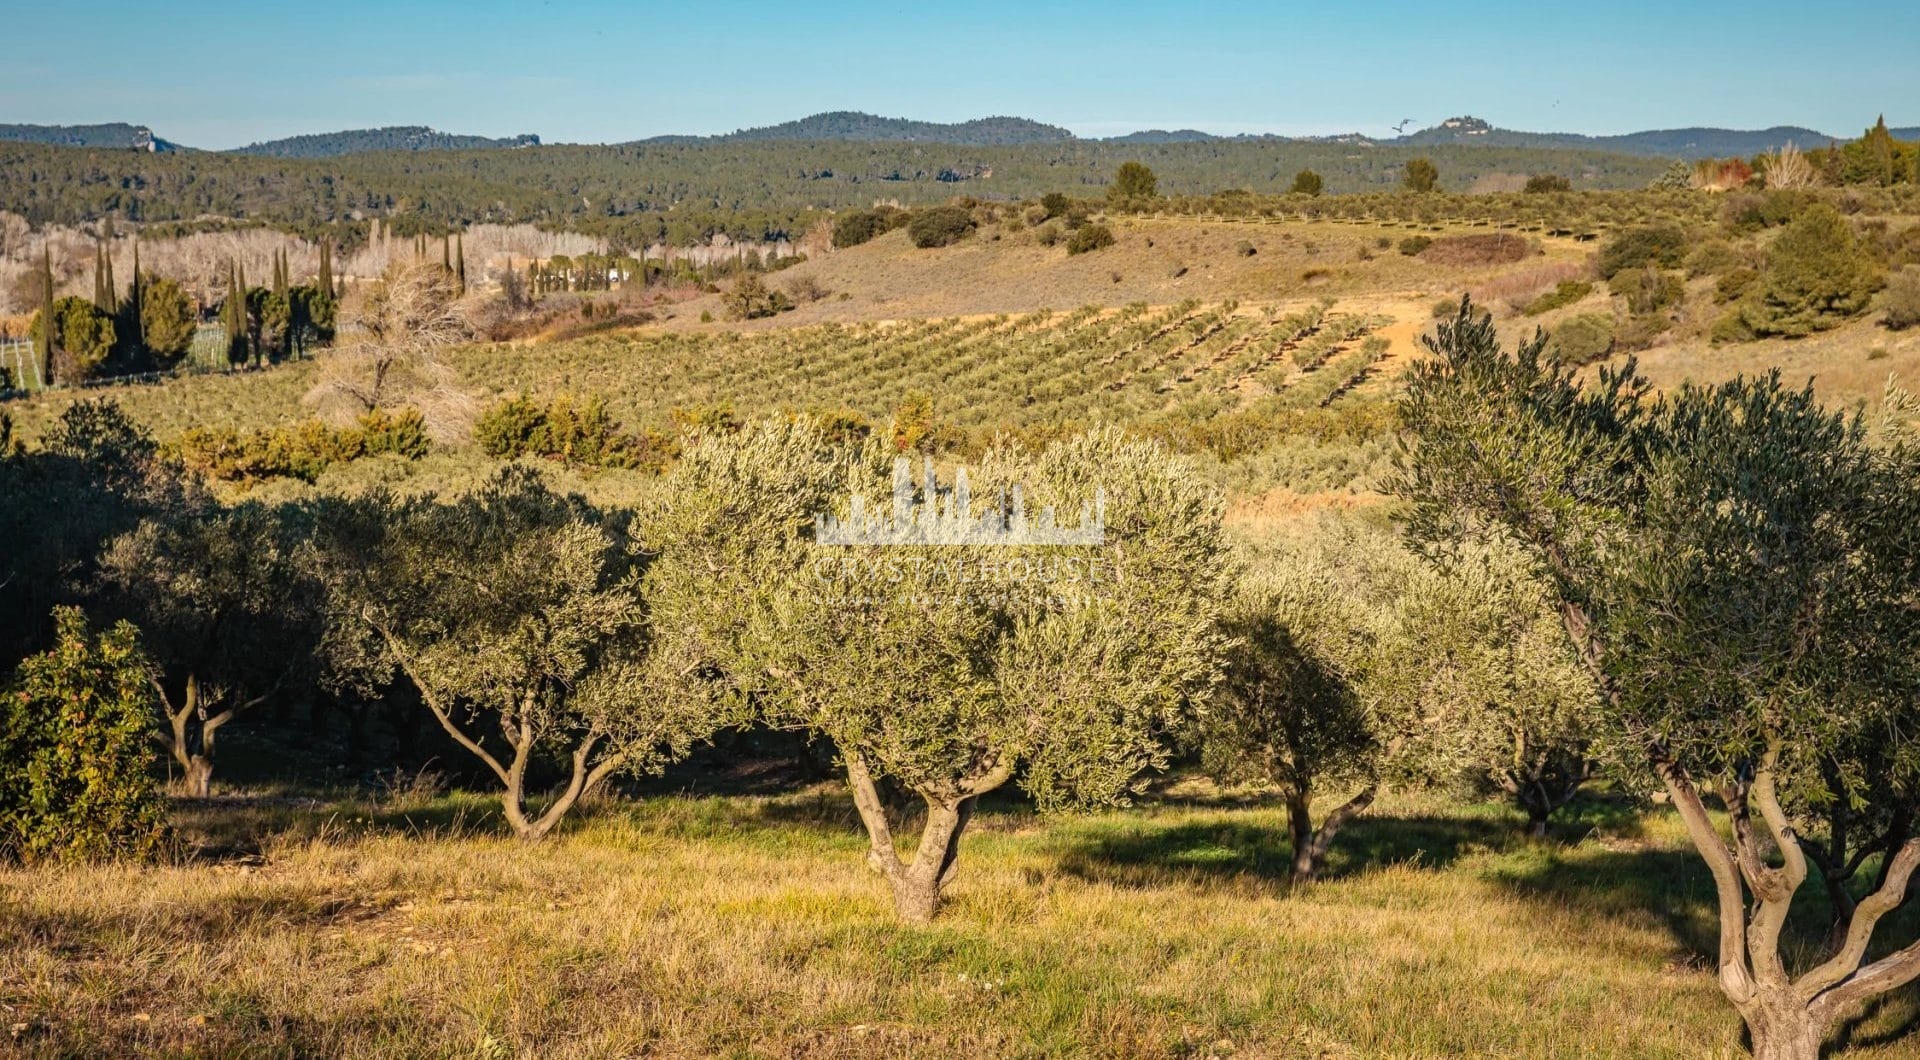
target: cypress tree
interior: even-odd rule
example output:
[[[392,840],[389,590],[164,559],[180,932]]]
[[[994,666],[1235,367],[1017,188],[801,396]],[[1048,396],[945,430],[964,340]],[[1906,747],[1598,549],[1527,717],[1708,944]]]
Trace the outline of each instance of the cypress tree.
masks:
[[[443,271],[451,275],[453,271],[453,266],[451,252],[451,241],[449,236],[443,235],[442,260]]]
[[[331,252],[331,239],[323,239],[320,244],[319,273],[317,283],[318,288],[326,294],[328,298],[334,298],[334,293]]]
[[[467,279],[466,265],[464,259],[464,243],[463,234],[456,237],[456,288],[458,296],[462,296],[466,293]]]
[[[133,276],[129,291],[126,316],[129,326],[126,332],[130,336],[135,351],[144,351],[144,328],[142,316],[143,302],[142,280],[140,268],[139,245],[136,237],[133,247]]]
[[[109,294],[104,273],[103,264],[104,251],[100,244],[96,242],[96,252],[94,264],[94,288],[93,301],[97,309],[104,311],[108,309]]]
[[[100,307],[102,311],[110,315],[117,313],[119,298],[118,288],[114,275],[110,244],[103,243],[101,251],[106,300]]]
[[[51,386],[54,381],[54,350],[56,342],[54,312],[54,279],[49,248],[43,245],[42,281],[43,295],[40,314],[41,328],[36,350],[41,366],[41,379],[43,386]]]

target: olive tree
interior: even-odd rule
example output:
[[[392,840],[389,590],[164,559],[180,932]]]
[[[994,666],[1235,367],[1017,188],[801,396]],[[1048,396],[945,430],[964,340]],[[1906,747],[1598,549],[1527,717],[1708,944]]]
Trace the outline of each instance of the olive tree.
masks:
[[[546,837],[572,807],[618,772],[658,769],[725,724],[726,716],[710,699],[685,694],[659,674],[644,585],[650,558],[633,548],[620,514],[597,511],[578,498],[553,494],[531,468],[507,467],[474,493],[444,501],[433,495],[401,497],[377,490],[362,498],[330,501],[319,512],[313,559],[328,592],[331,658],[343,672],[372,687],[404,676],[449,738],[484,764],[503,786],[503,816],[518,837],[531,841]],[[539,809],[528,778],[548,752],[562,760],[563,786]]]
[[[1810,870],[1804,839],[1832,826],[1835,795],[1858,806],[1880,799],[1885,818],[1911,822],[1912,786],[1872,779],[1912,776],[1915,687],[1916,458],[1910,444],[1872,448],[1860,420],[1821,408],[1810,389],[1789,390],[1773,375],[1654,396],[1633,365],[1586,382],[1543,361],[1540,338],[1504,353],[1489,321],[1465,306],[1427,342],[1435,356],[1415,367],[1401,410],[1411,447],[1395,488],[1413,503],[1414,532],[1435,545],[1490,535],[1520,548],[1547,580],[1571,645],[1592,677],[1604,726],[1643,754],[1714,878],[1719,910],[1718,982],[1750,1030],[1756,1056],[1816,1058],[1827,1031],[1868,1002],[1920,978],[1920,942],[1865,960],[1876,925],[1903,900],[1920,856],[1920,838],[1852,833],[1840,842],[1873,844],[1888,860],[1876,887],[1857,902],[1828,948],[1805,961],[1787,935],[1789,911]],[[1728,826],[1717,827],[1707,800],[1717,794]]]
[[[1379,619],[1325,560],[1328,551],[1301,547],[1255,555],[1242,572],[1222,616],[1222,631],[1229,641],[1220,688],[1197,726],[1204,766],[1222,782],[1270,787],[1277,792],[1287,811],[1294,883],[1309,882],[1319,874],[1336,835],[1377,799],[1391,729],[1362,691],[1380,636]],[[1314,825],[1312,801],[1325,791],[1343,789],[1353,792]]]
[[[961,487],[904,481],[875,441],[858,451],[837,448],[811,423],[767,425],[695,441],[668,478],[657,548],[678,577],[674,625],[698,644],[688,658],[706,660],[737,693],[754,697],[767,721],[829,739],[841,758],[869,843],[868,863],[889,880],[899,916],[914,923],[930,920],[955,873],[961,838],[979,798],[1016,778],[1043,810],[1121,802],[1168,753],[1162,739],[1213,681],[1219,644],[1213,620],[1222,591],[1220,503],[1194,473],[1155,445],[1098,430],[1034,454],[1006,444],[989,453],[980,469],[978,496],[1006,498],[1017,486],[1035,510],[1082,511],[1104,495],[1102,543],[908,544],[833,545],[817,539],[812,518],[856,494],[877,504],[891,489],[909,492],[914,504],[977,520],[986,515]],[[901,856],[883,786],[889,783],[909,792],[925,811],[912,855]]]
[[[1404,572],[1400,610],[1403,634],[1394,641],[1404,657],[1387,665],[1424,675],[1421,693],[1422,753],[1415,764],[1437,780],[1444,771],[1464,772],[1484,779],[1525,815],[1529,834],[1544,838],[1553,815],[1569,804],[1596,775],[1600,759],[1592,682],[1571,651],[1545,587],[1515,549],[1470,543],[1454,550],[1443,565]]]
[[[183,792],[194,799],[209,796],[218,731],[240,715],[300,686],[317,648],[317,595],[297,559],[288,532],[272,510],[254,503],[225,509],[203,498],[191,498],[145,520],[107,545],[101,557],[98,596],[102,606],[138,627],[152,670],[152,683],[164,716],[160,740],[183,772]]]

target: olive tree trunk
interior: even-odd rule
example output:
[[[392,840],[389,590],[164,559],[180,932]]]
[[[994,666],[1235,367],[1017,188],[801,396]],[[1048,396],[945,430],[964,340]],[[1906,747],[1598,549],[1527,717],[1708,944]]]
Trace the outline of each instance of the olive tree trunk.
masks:
[[[1724,793],[1733,833],[1731,843],[1713,826],[1700,793],[1685,772],[1656,745],[1652,749],[1655,766],[1685,824],[1691,841],[1712,870],[1716,885],[1720,922],[1719,983],[1748,1026],[1756,1056],[1773,1060],[1815,1060],[1828,1031],[1869,1002],[1920,978],[1920,941],[1867,965],[1863,959],[1878,921],[1904,902],[1908,884],[1920,860],[1920,839],[1908,840],[1893,856],[1877,889],[1854,905],[1837,945],[1825,961],[1795,978],[1787,971],[1781,938],[1794,897],[1808,876],[1808,861],[1775,792],[1777,747],[1768,751],[1745,786]],[[1767,862],[1767,845],[1779,856],[1779,866]]]
[[[941,790],[916,791],[926,807],[926,820],[911,860],[902,860],[896,848],[887,812],[869,765],[860,753],[843,750],[843,758],[857,809],[870,838],[868,865],[890,881],[897,915],[908,924],[928,924],[939,909],[945,887],[956,877],[960,840],[979,796],[1004,784],[1012,773],[1011,765],[995,767],[974,778],[959,781]]]
[[[1313,824],[1311,814],[1311,787],[1303,783],[1286,793],[1286,804],[1292,853],[1291,880],[1297,884],[1309,883],[1317,878],[1324,865],[1326,855],[1339,832],[1350,822],[1369,808],[1378,796],[1378,782],[1372,782],[1328,815],[1317,828]]]
[[[239,712],[256,706],[268,697],[264,695],[237,704],[226,702],[224,694],[209,691],[195,674],[189,673],[177,705],[158,675],[149,679],[160,700],[167,724],[167,732],[159,738],[173,759],[182,769],[182,794],[189,799],[209,798],[217,731]]]

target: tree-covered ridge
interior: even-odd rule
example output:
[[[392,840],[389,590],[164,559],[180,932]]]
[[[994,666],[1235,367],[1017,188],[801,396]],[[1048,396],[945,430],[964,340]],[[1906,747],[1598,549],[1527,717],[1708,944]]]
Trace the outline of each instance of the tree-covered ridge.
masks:
[[[287,159],[200,153],[158,155],[0,143],[0,206],[37,222],[76,223],[108,217],[137,222],[186,221],[213,215],[293,228],[377,216],[441,226],[458,223],[529,222],[601,233],[627,240],[691,242],[717,231],[748,235],[791,234],[806,226],[818,211],[868,206],[879,200],[925,205],[963,194],[994,200],[1030,199],[1055,190],[1080,197],[1102,190],[1122,162],[1142,161],[1157,174],[1162,195],[1207,194],[1226,188],[1283,193],[1302,168],[1321,174],[1330,193],[1397,188],[1411,150],[1277,140],[1123,145],[1081,141],[1015,146],[765,141],[368,154],[326,159]],[[1586,151],[1437,146],[1426,151],[1451,187],[1465,187],[1480,176],[1548,171],[1567,174],[1583,189],[1643,187],[1666,168],[1657,160]]]
[[[162,152],[176,151],[179,146],[155,136],[150,128],[123,123],[108,123],[93,125],[60,125],[0,124],[0,141],[97,148],[115,148]]]
[[[920,142],[981,146],[1061,142],[1075,139],[1074,134],[1065,128],[1015,116],[993,116],[956,123],[943,123],[884,117],[863,112],[839,111],[822,113],[770,126],[749,128],[713,137],[665,136],[646,139],[639,143],[684,143],[777,140],[797,141]]]
[[[231,150],[229,154],[267,156],[285,158],[325,158],[351,154],[392,151],[466,150],[538,146],[541,141],[535,133],[499,138],[441,132],[425,126],[394,126],[303,135],[252,144]]]

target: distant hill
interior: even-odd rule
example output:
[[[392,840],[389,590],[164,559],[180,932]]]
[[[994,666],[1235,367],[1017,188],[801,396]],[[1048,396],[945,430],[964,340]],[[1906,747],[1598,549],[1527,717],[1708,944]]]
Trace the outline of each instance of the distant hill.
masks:
[[[1076,138],[1069,130],[1024,118],[997,116],[950,124],[881,117],[861,112],[840,111],[823,113],[777,125],[745,129],[712,137],[660,136],[638,142],[648,144],[783,140],[802,141],[923,142],[970,146],[1004,146],[1071,141]]]
[[[1747,157],[1791,142],[1802,148],[1822,146],[1835,139],[1848,139],[1801,127],[1783,126],[1751,131],[1700,127],[1645,131],[1618,135],[1594,136],[1566,133],[1534,133],[1496,128],[1482,119],[1465,116],[1448,119],[1440,125],[1379,143],[1394,146],[1477,145],[1511,147],[1578,148],[1657,157],[1696,159],[1710,157]]]
[[[225,153],[289,158],[323,158],[371,152],[399,151],[466,150],[539,146],[541,138],[532,134],[501,138],[443,133],[424,126],[400,126],[296,136],[237,148]]]
[[[20,142],[94,148],[143,150],[158,153],[178,151],[178,146],[155,136],[150,128],[123,123],[92,125],[48,125],[0,124],[0,141]]]
[[[1159,129],[1149,129],[1118,136],[1106,138],[1104,142],[1123,144],[1133,143],[1144,144],[1189,143],[1212,142],[1222,138],[1196,129],[1165,130]]]

